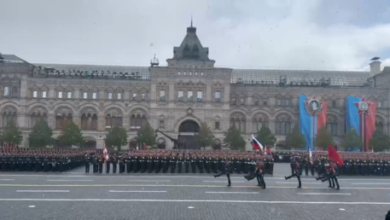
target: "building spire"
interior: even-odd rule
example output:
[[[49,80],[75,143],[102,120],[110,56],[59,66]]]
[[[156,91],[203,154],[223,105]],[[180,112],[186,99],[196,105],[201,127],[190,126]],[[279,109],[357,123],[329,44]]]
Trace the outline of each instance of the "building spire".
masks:
[[[193,18],[191,14],[191,26],[189,27],[193,27]]]

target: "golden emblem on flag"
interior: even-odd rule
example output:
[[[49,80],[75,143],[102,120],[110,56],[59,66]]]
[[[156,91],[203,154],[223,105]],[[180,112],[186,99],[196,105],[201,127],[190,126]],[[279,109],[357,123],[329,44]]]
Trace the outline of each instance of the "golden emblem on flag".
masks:
[[[314,96],[310,98],[308,98],[305,102],[305,106],[307,111],[309,115],[314,116],[318,116],[321,112],[323,107],[323,103],[322,99]]]

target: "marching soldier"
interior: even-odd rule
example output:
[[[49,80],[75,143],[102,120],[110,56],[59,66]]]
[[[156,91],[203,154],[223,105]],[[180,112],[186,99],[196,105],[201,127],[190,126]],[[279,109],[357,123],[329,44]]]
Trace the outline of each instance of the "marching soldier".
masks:
[[[167,158],[166,154],[163,159],[163,173],[166,173],[168,171],[169,163],[169,158]]]
[[[116,174],[117,169],[117,165],[118,159],[116,155],[114,155],[111,157],[111,161],[113,169],[113,173]]]
[[[169,162],[170,166],[170,172],[173,173],[175,172],[176,166],[176,161],[174,156],[172,155],[171,154]]]
[[[204,165],[204,167],[207,173],[210,173],[210,169],[211,159],[208,154],[206,158],[205,156]]]
[[[124,160],[121,154],[119,154],[118,159],[119,169],[119,173],[124,173],[125,171],[125,165]]]
[[[137,155],[135,155],[132,160],[132,164],[134,171],[134,173],[137,173],[139,169],[139,166],[138,159]]]
[[[84,159],[85,169],[85,173],[89,173],[89,155],[87,154],[85,154]]]
[[[105,160],[106,172],[108,175],[110,172],[110,167],[112,163],[113,163],[112,158],[107,159],[109,160]]]
[[[262,189],[265,189],[266,188],[266,184],[264,180],[264,176],[263,175],[265,174],[264,170],[264,166],[263,162],[259,161],[257,163],[257,168],[255,172],[256,173],[256,177],[258,182],[258,186],[262,187]]]
[[[191,155],[191,165],[192,173],[196,173],[196,156]]]
[[[200,155],[198,158],[197,162],[197,166],[199,170],[200,173],[203,173],[203,170],[204,166],[203,168],[204,159],[203,155]]]
[[[190,164],[191,160],[188,154],[186,154],[185,165],[185,173],[188,173],[189,171]]]
[[[104,158],[103,160],[103,155],[100,155],[98,158],[98,171],[101,175],[103,168],[103,162]]]
[[[176,161],[176,166],[178,169],[178,173],[182,173],[182,169],[183,157],[182,159],[183,154],[181,152],[178,156],[177,160]]]
[[[298,183],[298,187],[296,188],[301,188],[300,172],[300,168],[299,163],[297,160],[297,158],[293,158],[291,162],[291,166],[293,169],[293,174],[287,177],[285,175],[285,180],[287,180],[293,177],[297,177]]]
[[[161,165],[158,153],[157,155],[154,156],[154,160],[153,164],[154,162],[155,173],[159,173],[161,169]]]
[[[228,161],[226,161],[224,167],[224,172],[220,172],[219,174],[214,175],[214,178],[218,177],[224,174],[226,174],[228,181],[228,185],[226,186],[230,187],[231,185],[230,175],[232,171],[232,162]]]
[[[126,167],[126,172],[129,173],[133,170],[132,169],[131,156],[127,156],[125,159]]]

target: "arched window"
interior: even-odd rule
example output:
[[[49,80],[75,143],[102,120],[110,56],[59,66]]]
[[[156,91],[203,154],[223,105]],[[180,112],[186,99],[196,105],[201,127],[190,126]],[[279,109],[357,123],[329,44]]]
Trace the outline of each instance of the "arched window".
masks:
[[[258,99],[254,99],[254,106],[258,106],[259,104],[259,100]]]
[[[246,116],[241,113],[235,113],[231,115],[231,125],[229,126],[233,127],[233,126],[240,130],[243,133],[245,133],[246,129],[245,130],[246,120]]]
[[[263,126],[268,127],[268,119],[263,115],[260,114],[256,115],[253,119],[253,131],[256,132],[260,130]]]
[[[97,130],[98,122],[98,118],[96,113],[83,113],[81,117],[81,129],[84,130]]]
[[[327,118],[327,125],[326,123],[327,129],[331,134],[336,136],[337,134],[338,125],[337,118],[331,115],[328,115]]]
[[[37,122],[38,122],[42,120],[46,122],[47,122],[47,114],[44,109],[40,108],[37,108],[31,113],[30,118],[30,128],[33,128]]]
[[[278,116],[275,122],[275,134],[278,135],[286,135],[290,133],[291,131],[291,120],[289,116],[285,115],[280,115],[282,116]]]
[[[114,127],[122,127],[122,123],[123,119],[122,120],[122,115],[119,110],[115,109],[111,109],[113,110],[108,111],[106,115],[106,129],[108,129]]]
[[[71,113],[64,113],[62,114],[60,113],[56,115],[56,129],[62,129],[68,125],[69,123],[69,122],[73,121],[73,118]]]
[[[12,123],[13,124],[17,125],[17,114],[16,110],[12,108],[7,108],[9,109],[4,110],[2,114],[2,127],[6,127]]]
[[[131,113],[130,120],[130,129],[133,130],[138,130],[147,125],[147,119],[146,114],[143,110],[139,109],[137,109]]]

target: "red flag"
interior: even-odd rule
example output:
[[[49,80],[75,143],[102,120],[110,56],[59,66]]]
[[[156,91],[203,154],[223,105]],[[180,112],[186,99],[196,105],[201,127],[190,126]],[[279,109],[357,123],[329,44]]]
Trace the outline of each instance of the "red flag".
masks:
[[[371,140],[376,127],[375,128],[376,118],[376,112],[377,104],[376,102],[372,102],[372,104],[369,108],[367,115],[366,113],[365,130],[365,144],[364,142],[365,151],[369,151],[369,141]]]
[[[343,166],[343,161],[341,157],[335,149],[330,145],[328,145],[328,154],[329,158],[330,158],[340,166]]]

